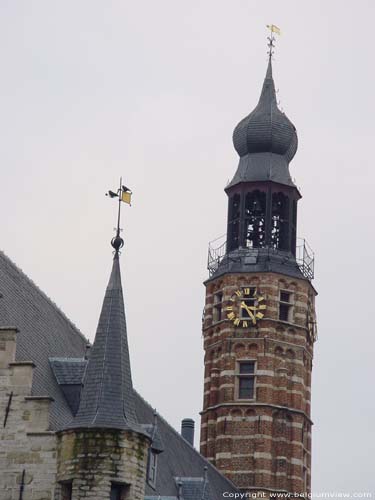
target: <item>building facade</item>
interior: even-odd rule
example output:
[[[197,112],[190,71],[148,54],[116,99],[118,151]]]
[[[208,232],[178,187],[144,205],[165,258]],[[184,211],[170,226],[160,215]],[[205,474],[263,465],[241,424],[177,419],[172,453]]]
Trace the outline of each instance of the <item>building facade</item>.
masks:
[[[204,397],[201,428],[201,455],[194,447],[194,421],[183,419],[182,435],[175,431],[133,388],[120,263],[120,251],[123,245],[119,230],[112,242],[113,257],[111,274],[105,293],[94,342],[90,345],[80,331],[48,297],[4,253],[0,255],[0,500],[214,500],[233,497],[240,492],[309,492],[311,481],[311,433],[310,404],[313,345],[316,338],[314,301],[316,293],[311,283],[314,263],[305,243],[297,241],[297,206],[301,195],[290,177],[289,164],[297,151],[297,135],[293,125],[277,106],[270,59],[259,103],[253,112],[236,126],[233,138],[240,160],[237,171],[226,189],[228,197],[227,241],[219,248],[210,250],[203,331],[205,355]]]
[[[191,419],[184,419],[181,434],[177,432],[133,389],[120,268],[120,240],[115,238],[112,270],[104,298],[94,342],[91,346],[77,328],[62,312],[10,259],[0,251],[0,500],[161,500],[215,500],[222,497],[224,492],[235,493],[238,489],[194,448],[193,423]]]
[[[289,173],[289,164],[297,150],[297,134],[294,126],[277,105],[270,55],[267,71],[258,105],[234,130],[233,141],[240,158],[237,171],[225,190],[228,196],[227,240],[219,247],[209,249],[209,279],[205,282],[206,296],[203,330],[205,358],[204,399],[201,415],[201,453],[243,491],[302,493],[311,491],[311,375],[314,343],[316,339],[315,302],[316,291],[312,285],[314,261],[306,242],[297,240],[297,205],[301,196]]]

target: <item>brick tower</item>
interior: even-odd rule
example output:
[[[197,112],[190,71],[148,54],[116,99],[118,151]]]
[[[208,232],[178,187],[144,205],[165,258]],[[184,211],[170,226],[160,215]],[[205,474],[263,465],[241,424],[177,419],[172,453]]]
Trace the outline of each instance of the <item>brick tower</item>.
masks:
[[[316,293],[311,283],[313,276],[313,257],[304,241],[297,240],[297,205],[301,196],[289,173],[289,163],[297,151],[297,137],[295,127],[277,105],[270,53],[267,71],[258,105],[234,130],[233,138],[234,146],[240,157],[238,169],[225,190],[228,196],[227,241],[215,249],[209,248],[209,278],[206,282],[206,299],[203,329],[205,356],[204,398],[201,425],[201,453],[243,491],[300,493],[310,491],[311,477],[311,442],[310,395],[313,345],[316,338],[314,301]]]

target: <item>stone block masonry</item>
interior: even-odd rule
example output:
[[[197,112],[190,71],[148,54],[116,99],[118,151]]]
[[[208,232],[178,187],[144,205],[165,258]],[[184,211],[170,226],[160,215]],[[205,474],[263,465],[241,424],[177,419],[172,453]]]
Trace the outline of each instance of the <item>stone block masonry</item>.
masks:
[[[72,430],[59,433],[58,440],[58,470],[57,479],[60,484],[71,482],[72,486],[72,500],[79,500],[83,498],[90,500],[99,500],[105,498],[110,498],[111,486],[116,484],[123,488],[122,500],[143,500],[146,480],[146,475],[149,440],[143,435],[130,431],[125,431],[98,429],[87,429],[83,430]]]
[[[21,489],[23,489],[23,500],[52,500],[54,496],[57,465],[56,458],[56,437],[54,432],[49,431],[49,412],[52,399],[48,397],[32,397],[31,392],[34,366],[33,362],[15,362],[17,330],[13,328],[0,328],[0,500],[10,500],[19,499]]]
[[[110,499],[111,485],[115,484],[122,488],[122,500],[144,500],[149,440],[145,435],[127,431],[101,429],[70,431],[57,433],[49,429],[51,398],[47,396],[31,396],[34,363],[26,361],[20,362],[15,361],[17,330],[13,328],[0,328],[0,500],[18,500],[22,491],[22,500],[78,500],[82,499],[95,500]],[[66,496],[66,487],[71,483],[71,495]]]

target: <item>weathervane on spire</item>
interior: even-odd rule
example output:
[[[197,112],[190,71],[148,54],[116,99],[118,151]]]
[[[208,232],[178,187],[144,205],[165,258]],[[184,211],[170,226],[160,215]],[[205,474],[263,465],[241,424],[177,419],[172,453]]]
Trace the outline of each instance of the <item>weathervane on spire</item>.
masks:
[[[271,25],[267,25],[267,27],[270,31],[270,35],[271,36],[267,37],[269,50],[268,51],[269,59],[271,59],[274,53],[274,50],[276,38],[274,37],[274,33],[281,35],[281,30],[276,25],[272,24]]]
[[[115,229],[116,235],[111,241],[111,246],[115,249],[116,255],[124,245],[124,241],[120,235],[121,230],[120,226],[121,214],[121,203],[123,202],[131,205],[131,199],[132,191],[127,187],[122,184],[122,178],[120,178],[120,183],[119,187],[116,192],[110,190],[105,194],[111,198],[118,198],[118,209],[117,226]]]

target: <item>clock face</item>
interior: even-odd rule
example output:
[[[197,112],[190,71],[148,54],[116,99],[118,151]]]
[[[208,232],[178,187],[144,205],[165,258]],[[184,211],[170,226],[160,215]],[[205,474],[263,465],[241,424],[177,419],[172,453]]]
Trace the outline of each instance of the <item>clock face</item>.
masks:
[[[264,303],[265,298],[257,294],[255,287],[243,287],[243,288],[236,290],[230,299],[230,304],[226,308],[227,318],[236,326],[247,327],[256,325],[257,321],[263,318],[266,307]]]

